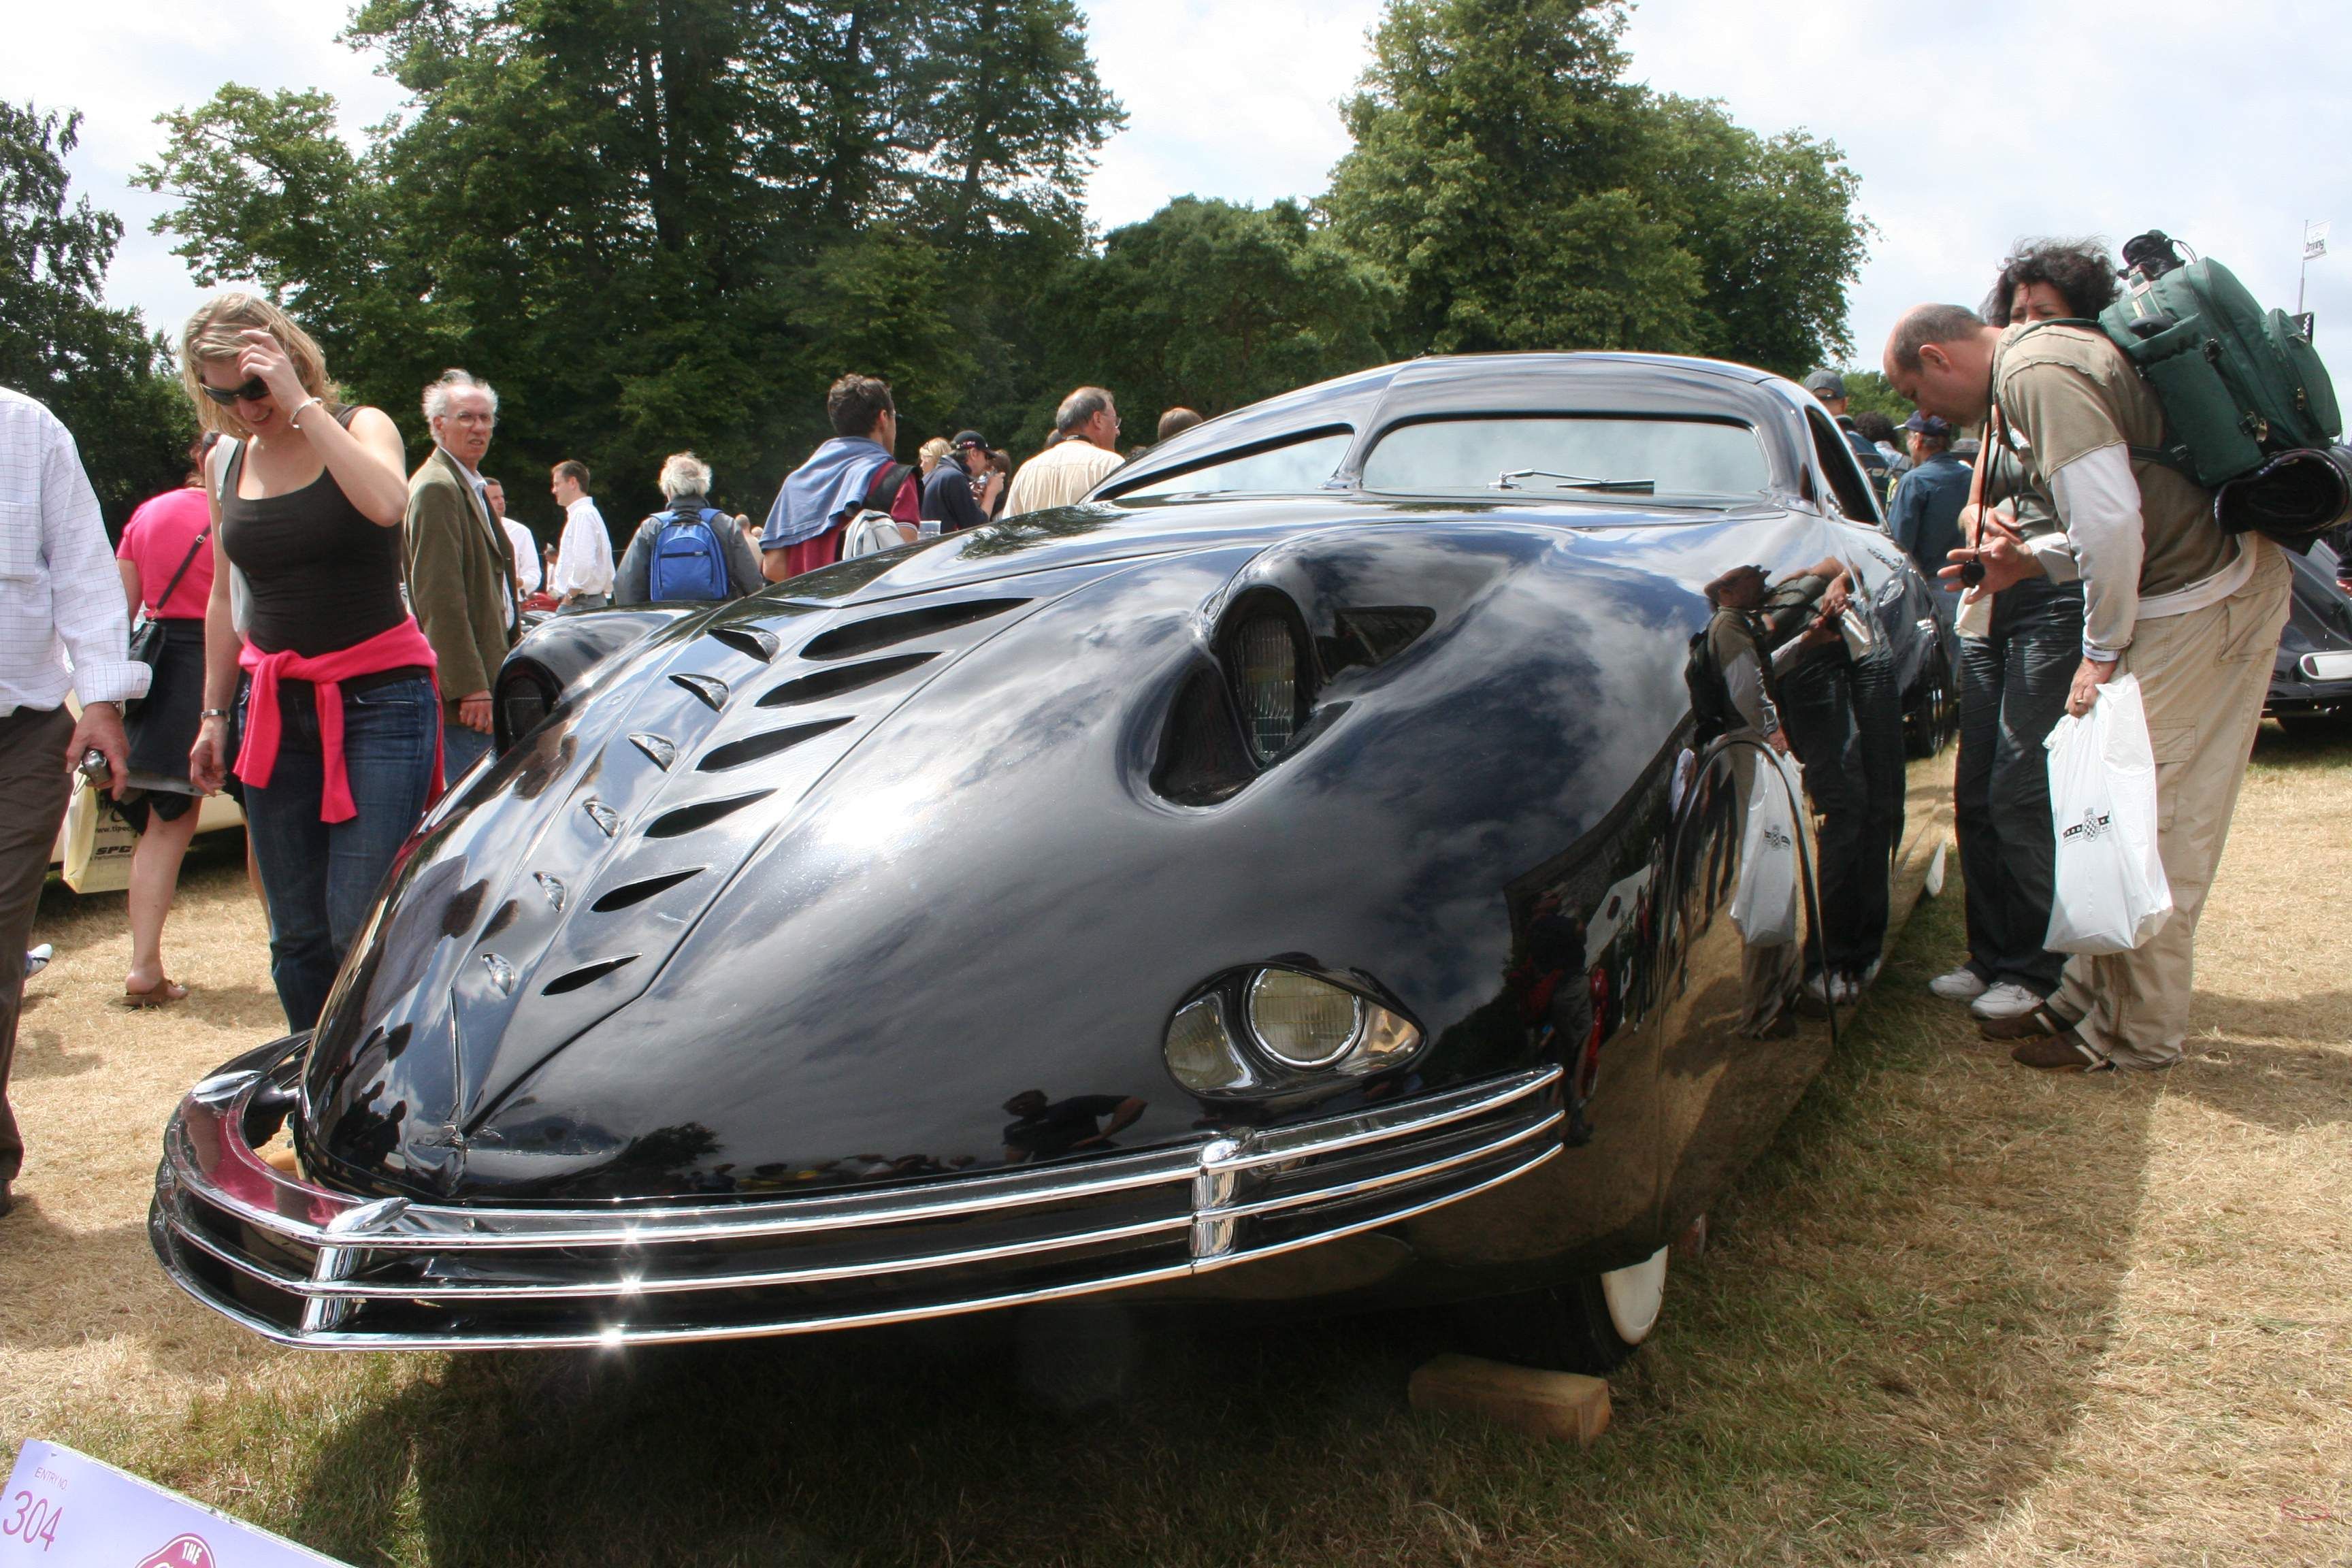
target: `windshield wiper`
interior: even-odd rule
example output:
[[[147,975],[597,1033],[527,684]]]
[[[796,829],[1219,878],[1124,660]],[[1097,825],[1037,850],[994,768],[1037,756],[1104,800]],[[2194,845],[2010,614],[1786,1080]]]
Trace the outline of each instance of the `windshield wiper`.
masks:
[[[1651,479],[1612,479],[1534,468],[1506,471],[1488,486],[1493,489],[1517,489],[1527,488],[1512,482],[1517,479],[1540,478],[1561,481],[1560,488],[1622,493],[1654,493],[1655,480]]]

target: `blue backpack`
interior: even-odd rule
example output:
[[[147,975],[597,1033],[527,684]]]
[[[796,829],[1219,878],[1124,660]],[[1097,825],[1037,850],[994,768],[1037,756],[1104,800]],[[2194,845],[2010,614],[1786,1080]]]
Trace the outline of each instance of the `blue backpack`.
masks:
[[[732,597],[725,555],[712,521],[726,514],[705,508],[696,514],[675,512],[662,514],[648,568],[647,595],[651,602],[721,601]]]

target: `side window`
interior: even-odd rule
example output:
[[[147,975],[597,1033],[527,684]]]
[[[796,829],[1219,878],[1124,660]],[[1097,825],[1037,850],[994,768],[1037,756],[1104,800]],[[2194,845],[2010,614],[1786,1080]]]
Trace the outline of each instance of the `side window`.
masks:
[[[1225,493],[1312,493],[1330,478],[1353,440],[1353,430],[1339,428],[1315,432],[1234,458],[1188,468],[1172,475],[1150,479],[1130,488],[1112,490],[1108,499],[1216,495]]]
[[[1807,412],[1808,425],[1813,435],[1818,460],[1828,482],[1837,509],[1850,520],[1869,526],[1880,526],[1880,515],[1872,501],[1869,488],[1843,434],[1823,411],[1814,408]]]

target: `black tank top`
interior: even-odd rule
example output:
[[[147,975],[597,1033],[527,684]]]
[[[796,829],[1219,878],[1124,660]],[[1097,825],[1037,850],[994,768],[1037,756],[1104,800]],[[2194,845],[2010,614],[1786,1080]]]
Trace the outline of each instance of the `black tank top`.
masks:
[[[219,547],[245,577],[251,602],[246,639],[264,653],[288,650],[310,658],[355,645],[399,625],[408,615],[402,598],[402,529],[378,526],[351,503],[330,470],[299,490],[255,500],[237,495],[246,445],[241,441],[229,458],[221,489]],[[356,407],[335,409],[334,417],[348,428]]]

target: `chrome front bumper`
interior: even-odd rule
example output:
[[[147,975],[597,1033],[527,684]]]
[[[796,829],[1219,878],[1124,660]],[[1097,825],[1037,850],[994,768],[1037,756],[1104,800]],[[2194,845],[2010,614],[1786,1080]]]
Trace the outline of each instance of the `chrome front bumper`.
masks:
[[[230,1072],[196,1086],[169,1123],[150,1222],[151,1242],[171,1278],[199,1300],[278,1343],[349,1349],[588,1347],[803,1332],[988,1310],[1170,1281],[1389,1225],[1516,1178],[1560,1152],[1560,1071],[1556,1066],[1338,1117],[1173,1148],[857,1194],[539,1208],[478,1208],[360,1197],[287,1176],[259,1159],[248,1138],[248,1117],[274,1125],[275,1110],[256,1097],[284,1097],[300,1058],[295,1054],[268,1071]]]

